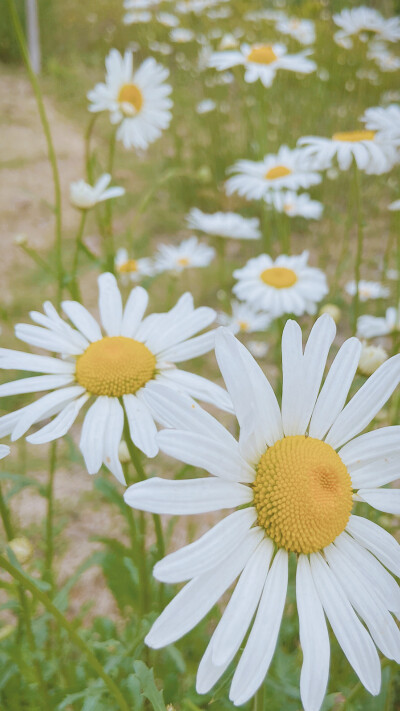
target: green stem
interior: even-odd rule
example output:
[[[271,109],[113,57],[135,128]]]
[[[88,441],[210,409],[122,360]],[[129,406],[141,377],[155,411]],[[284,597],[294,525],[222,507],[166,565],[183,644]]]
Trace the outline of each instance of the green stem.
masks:
[[[3,524],[7,539],[9,542],[14,537],[12,525],[10,515],[6,504],[3,496],[2,489],[0,483],[0,514]]]
[[[127,443],[129,452],[137,473],[139,480],[145,480],[147,478],[141,459],[139,451],[135,446],[129,436]],[[154,523],[157,541],[158,554],[160,559],[165,556],[165,547],[163,533],[160,518],[158,514],[152,514]]]
[[[85,164],[87,179],[90,184],[93,184],[93,174],[91,161],[90,150],[90,143],[94,127],[98,114],[94,113],[91,117],[86,130],[85,135]]]
[[[264,684],[262,684],[262,685],[257,692],[254,698],[254,711],[264,711]]]
[[[105,257],[106,269],[112,273],[114,273],[114,259],[115,255],[113,231],[112,220],[112,200],[107,200],[105,207]],[[115,155],[116,141],[116,130],[114,130],[111,136],[109,149],[109,153],[107,169],[108,173],[112,174]]]
[[[57,448],[57,441],[54,441],[50,447],[49,476],[46,495],[48,503],[46,521],[46,544],[45,567],[45,577],[53,586],[53,570],[54,542],[53,538],[54,496],[54,480],[56,468]]]
[[[77,275],[79,264],[79,255],[82,248],[82,239],[87,216],[87,210],[83,210],[81,214],[80,222],[78,230],[75,241],[75,250],[73,259],[72,272],[72,281],[71,288],[74,294],[74,298],[77,300],[80,300],[80,291],[77,279]]]
[[[44,105],[42,94],[38,80],[32,68],[24,34],[15,5],[15,0],[7,0],[12,22],[17,40],[28,74],[36,99],[39,114],[47,145],[48,156],[52,171],[54,188],[56,226],[55,233],[55,248],[56,266],[58,285],[57,298],[58,304],[61,301],[64,275],[63,271],[62,254],[62,225],[61,202],[61,191],[58,166],[50,129]]]
[[[128,705],[114,681],[104,670],[102,666],[94,654],[88,646],[75,630],[73,625],[64,616],[52,602],[47,595],[43,592],[34,584],[33,580],[25,576],[23,572],[10,563],[3,555],[0,555],[0,566],[37,599],[54,618],[59,627],[66,631],[70,639],[81,651],[85,656],[89,664],[95,672],[104,682],[122,711],[130,711]]]
[[[357,217],[357,246],[355,266],[354,275],[355,279],[355,292],[353,302],[353,317],[352,330],[354,336],[357,329],[357,324],[359,309],[359,286],[363,253],[363,226],[361,206],[361,201],[360,178],[358,167],[354,159],[354,170],[355,194]]]

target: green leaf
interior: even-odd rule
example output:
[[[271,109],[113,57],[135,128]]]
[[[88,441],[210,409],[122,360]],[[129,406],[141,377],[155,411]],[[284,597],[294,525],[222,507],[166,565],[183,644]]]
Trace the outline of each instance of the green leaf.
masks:
[[[149,669],[142,661],[136,661],[134,664],[134,671],[141,684],[141,691],[142,695],[149,700],[153,707],[154,711],[166,711],[165,704],[163,698],[163,693],[158,690],[155,682],[153,669]]]

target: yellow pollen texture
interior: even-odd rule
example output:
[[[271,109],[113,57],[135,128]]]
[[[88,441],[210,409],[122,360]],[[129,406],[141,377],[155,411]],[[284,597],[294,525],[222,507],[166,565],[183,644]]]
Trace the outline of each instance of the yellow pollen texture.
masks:
[[[119,397],[125,394],[133,394],[153,378],[156,366],[156,358],[144,344],[133,339],[121,336],[106,337],[91,344],[77,360],[76,365],[76,378],[78,383],[90,393],[98,396]]]
[[[359,130],[357,131],[341,132],[333,134],[332,139],[336,141],[351,142],[372,141],[375,136],[375,132],[370,130]]]
[[[267,65],[275,62],[278,58],[273,49],[271,45],[264,45],[257,47],[253,48],[247,57],[247,61]]]
[[[118,103],[128,103],[132,105],[137,112],[142,108],[143,102],[143,96],[141,91],[136,85],[132,84],[126,84],[121,87],[118,96]]]
[[[263,271],[260,276],[262,281],[269,286],[279,289],[288,288],[294,285],[297,281],[297,274],[292,270],[285,267],[272,267]]]
[[[120,264],[118,268],[121,273],[129,273],[136,272],[138,267],[137,264],[136,260],[132,259],[130,259],[125,262],[121,264]]]
[[[178,258],[177,262],[179,266],[188,266],[189,264],[189,259],[186,257],[180,257],[182,258]]]
[[[280,440],[263,454],[257,467],[256,476],[253,486],[254,490],[254,503],[258,516],[258,525],[262,526],[277,545],[289,551],[307,554],[320,550],[334,541],[347,525],[352,507],[352,488],[350,476],[343,462],[333,448],[323,441],[303,436],[290,436]]]
[[[265,179],[269,180],[273,180],[288,176],[293,172],[290,169],[285,166],[277,165],[267,171],[265,175]]]

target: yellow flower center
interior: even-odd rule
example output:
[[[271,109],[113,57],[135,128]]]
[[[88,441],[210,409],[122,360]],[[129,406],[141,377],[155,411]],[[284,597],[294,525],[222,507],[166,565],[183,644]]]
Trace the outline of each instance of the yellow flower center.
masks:
[[[260,276],[262,281],[269,286],[279,289],[287,288],[293,286],[297,281],[297,275],[293,270],[285,267],[272,267],[263,271]]]
[[[278,58],[273,49],[271,45],[264,45],[257,47],[253,48],[247,57],[247,61],[267,65],[273,63]]]
[[[144,344],[131,338],[120,336],[106,337],[89,345],[85,352],[76,361],[76,378],[78,383],[93,395],[113,397],[120,397],[125,394],[133,394],[154,377],[156,366],[156,358]]]
[[[121,273],[129,273],[136,272],[138,268],[137,261],[133,259],[130,259],[125,262],[119,265],[118,268]]]
[[[258,465],[254,485],[254,503],[258,517],[258,525],[262,526],[277,545],[289,551],[307,554],[320,550],[334,541],[346,527],[352,507],[352,488],[350,476],[342,460],[331,446],[320,440],[303,436],[290,436],[277,442],[263,454]]]
[[[281,165],[277,165],[267,171],[264,177],[268,180],[274,180],[280,178],[285,177],[291,174],[293,172],[285,166]]]
[[[359,130],[355,131],[343,132],[335,133],[331,138],[336,141],[350,142],[371,141],[375,138],[375,131],[367,130]]]
[[[143,103],[143,97],[142,93],[138,87],[134,84],[124,84],[119,91],[118,98],[118,103],[130,104],[134,108],[135,112],[139,112],[142,107]]]
[[[182,257],[177,260],[177,264],[184,267],[189,265],[189,259],[186,257]]]
[[[239,327],[241,331],[247,331],[249,328],[249,324],[248,322],[243,320],[239,320],[238,323]]]

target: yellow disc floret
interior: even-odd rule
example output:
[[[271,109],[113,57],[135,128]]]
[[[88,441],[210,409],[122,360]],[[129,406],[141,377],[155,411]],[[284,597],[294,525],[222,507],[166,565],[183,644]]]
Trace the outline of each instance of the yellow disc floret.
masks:
[[[118,266],[118,270],[122,273],[133,273],[137,271],[138,269],[138,265],[136,260],[132,259],[128,259],[128,260],[122,263]]]
[[[143,97],[142,93],[138,87],[134,84],[124,84],[120,89],[118,95],[118,102],[122,104],[130,104],[136,112],[139,112],[142,107],[143,103]]]
[[[281,165],[277,165],[267,171],[265,175],[265,179],[269,180],[273,180],[288,176],[292,173],[291,169],[285,166]]]
[[[263,454],[257,467],[254,485],[254,503],[258,516],[258,525],[262,526],[277,545],[289,551],[307,554],[320,550],[334,541],[347,525],[352,507],[352,488],[350,476],[340,457],[331,446],[320,440],[303,436],[291,436],[279,440]]]
[[[336,141],[351,142],[372,141],[375,137],[375,131],[367,130],[356,130],[358,131],[341,132],[335,133],[331,138]]]
[[[76,365],[76,378],[78,383],[93,395],[113,397],[120,397],[125,394],[133,394],[154,377],[156,366],[156,358],[144,344],[131,338],[120,336],[106,337],[91,344],[77,360]]]
[[[288,288],[294,285],[297,281],[297,275],[293,270],[285,267],[272,267],[263,271],[260,276],[262,281],[269,286],[279,289]]]
[[[256,63],[260,64],[264,64],[268,65],[276,61],[278,57],[274,51],[272,46],[268,45],[264,45],[262,46],[254,47],[251,51],[247,57],[247,61]]]

